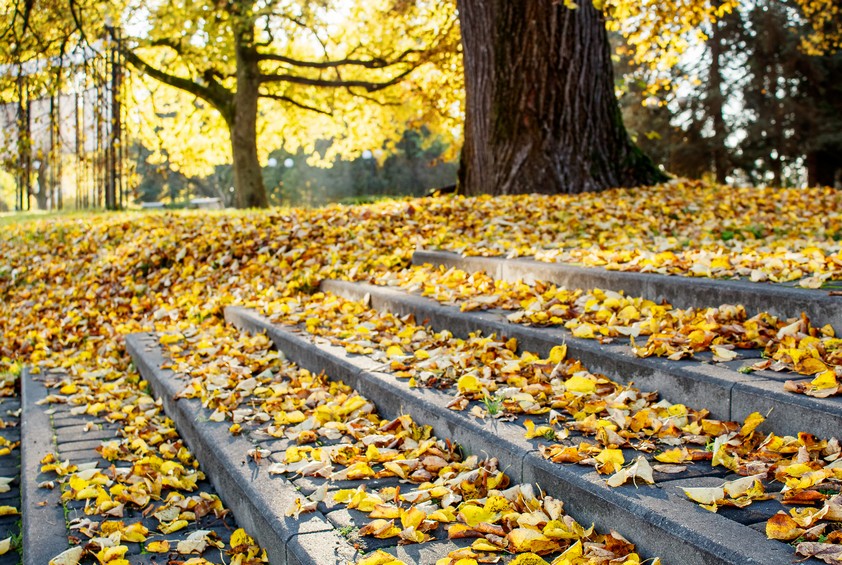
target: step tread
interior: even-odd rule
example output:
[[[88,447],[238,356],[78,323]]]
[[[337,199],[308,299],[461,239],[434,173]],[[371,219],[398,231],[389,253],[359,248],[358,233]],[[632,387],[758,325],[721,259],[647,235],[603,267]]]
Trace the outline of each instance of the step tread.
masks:
[[[842,330],[842,296],[832,296],[826,291],[805,289],[781,283],[754,282],[743,280],[718,279],[611,270],[600,267],[588,267],[556,262],[544,262],[526,258],[509,259],[500,257],[483,257],[465,256],[450,252],[424,250],[413,253],[413,265],[431,264],[457,268],[469,272],[483,271],[494,278],[511,282],[522,280],[526,282],[545,281],[571,288],[598,288],[617,291],[625,291],[627,295],[644,297],[657,302],[664,300],[678,308],[699,307],[714,307],[724,304],[743,304],[750,313],[765,311],[783,318],[799,316],[803,311],[816,325],[830,324]]]
[[[842,397],[816,398],[784,391],[780,377],[770,378],[771,371],[740,373],[737,368],[748,363],[744,360],[718,364],[687,360],[674,361],[656,357],[640,358],[634,355],[629,346],[616,343],[602,344],[595,340],[574,337],[569,330],[561,328],[537,328],[509,322],[502,314],[491,312],[462,312],[459,307],[441,304],[434,300],[389,287],[343,281],[327,280],[322,283],[322,289],[352,300],[368,300],[373,308],[403,315],[411,313],[437,330],[447,329],[461,338],[474,331],[482,330],[484,334],[518,338],[519,348],[547,357],[551,348],[561,343],[567,343],[569,356],[578,359],[592,372],[601,373],[624,383],[634,382],[641,389],[658,391],[667,400],[697,406],[701,401],[714,417],[729,420],[741,421],[755,411],[768,416],[763,428],[782,435],[795,435],[803,430],[825,438],[837,436],[842,428]]]

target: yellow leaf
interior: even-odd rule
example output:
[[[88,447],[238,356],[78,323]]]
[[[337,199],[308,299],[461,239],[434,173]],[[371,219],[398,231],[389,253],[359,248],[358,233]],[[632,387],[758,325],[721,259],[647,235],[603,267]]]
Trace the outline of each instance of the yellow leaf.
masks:
[[[634,463],[623,469],[621,469],[613,476],[608,479],[607,484],[612,487],[617,487],[631,480],[637,485],[637,480],[650,484],[654,483],[652,468],[644,456],[638,456]]]
[[[356,565],[407,565],[407,564],[382,550],[377,550],[377,551],[356,562]]]
[[[484,538],[477,538],[471,545],[471,549],[475,551],[488,552],[498,552],[504,550],[488,541]]]
[[[797,365],[797,369],[800,374],[807,375],[811,375],[828,371],[828,367],[822,360],[812,357],[808,357]]]
[[[159,540],[148,543],[145,547],[145,550],[151,553],[165,553],[169,552],[170,548],[170,543],[166,540]]]
[[[185,337],[181,334],[178,333],[174,334],[165,334],[161,335],[159,339],[161,344],[167,345],[175,343],[182,340]]]
[[[405,530],[406,529],[411,527],[414,528],[418,528],[422,522],[426,519],[427,516],[425,512],[415,507],[409,509],[402,512],[401,518],[401,522]]]
[[[572,332],[575,337],[581,338],[592,339],[595,337],[594,328],[591,324],[584,323],[575,327]]]
[[[514,558],[508,565],[549,565],[544,559],[537,555],[533,553],[522,553]]]
[[[401,347],[397,345],[393,345],[389,347],[388,346],[386,354],[389,359],[394,359],[400,357],[404,357],[405,353]]]
[[[753,432],[765,419],[760,413],[754,412],[747,417],[740,431],[740,435],[747,436]]]
[[[739,355],[734,351],[723,346],[715,345],[711,345],[710,349],[714,354],[714,360],[719,362],[728,361],[734,360]]]
[[[583,548],[581,540],[578,540],[568,548],[552,562],[552,565],[570,565],[577,559],[583,557]]]
[[[122,530],[121,535],[121,541],[128,542],[138,543],[146,541],[146,535],[148,534],[148,530],[141,522],[136,522],[129,525],[129,526]]]
[[[464,504],[459,510],[459,515],[464,522],[469,526],[473,527],[481,523],[493,524],[500,518],[500,514],[472,504]]]
[[[478,392],[480,391],[480,386],[479,381],[476,376],[470,374],[466,374],[458,379],[457,384],[458,391],[462,394]]]
[[[566,389],[572,392],[581,393],[591,393],[595,391],[596,385],[595,381],[583,376],[575,375],[563,383]]]
[[[530,420],[525,420],[524,425],[527,430],[525,437],[526,439],[530,439],[541,436],[544,436],[555,433],[554,429],[550,426],[544,425],[536,427],[534,423]]]
[[[565,524],[559,520],[550,520],[544,527],[542,533],[549,538],[556,539],[579,539],[580,535],[571,529]]]
[[[826,370],[810,382],[810,386],[812,390],[835,389],[837,386],[837,381],[835,371],[831,370]]]
[[[377,519],[369,523],[359,530],[359,535],[364,536],[372,536],[381,539],[385,539],[398,536],[400,534],[401,530],[395,526],[393,521],[381,519]]]
[[[437,510],[429,515],[427,519],[432,520],[442,523],[450,523],[455,521],[456,517],[454,509],[452,507],[448,507],[443,509]]]
[[[250,546],[255,544],[254,539],[246,533],[243,528],[239,528],[232,533],[230,540],[230,545],[232,548],[237,547],[243,545],[248,545]]]
[[[594,459],[601,464],[600,472],[605,473],[613,473],[620,469],[624,465],[625,461],[622,451],[623,450],[606,448],[601,451]]]
[[[567,344],[563,344],[558,346],[553,347],[550,351],[549,359],[551,363],[557,364],[561,362],[566,358],[567,352]]]
[[[349,503],[356,493],[358,492],[357,489],[340,489],[334,493],[333,497],[333,501],[346,504]]]
[[[78,546],[69,549],[56,556],[49,561],[49,565],[77,565],[85,552],[84,548]]]
[[[685,495],[690,499],[700,504],[707,505],[715,504],[716,502],[725,499],[725,493],[723,487],[712,487],[708,488],[704,487],[693,487],[691,488],[684,488]]]
[[[663,452],[653,457],[658,461],[664,463],[680,463],[685,461],[688,459],[689,455],[686,448],[675,448]]]
[[[164,523],[160,524],[158,528],[162,533],[166,534],[170,534],[182,529],[189,525],[187,520],[180,519],[169,523]]]
[[[541,554],[550,553],[557,550],[561,547],[560,543],[531,528],[514,528],[507,536],[509,543],[509,550],[516,553],[531,552]]]

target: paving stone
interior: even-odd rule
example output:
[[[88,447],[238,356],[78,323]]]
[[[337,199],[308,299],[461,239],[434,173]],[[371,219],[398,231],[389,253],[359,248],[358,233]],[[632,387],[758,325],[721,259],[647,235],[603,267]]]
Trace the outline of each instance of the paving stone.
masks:
[[[79,416],[61,413],[53,414],[52,422],[55,429],[60,429],[72,426],[84,426],[90,423],[94,423],[98,429],[101,425],[95,418],[88,416]]]
[[[103,441],[106,441],[110,438],[104,438],[102,439],[80,439],[77,441],[64,441],[60,443],[59,449],[62,457],[77,457],[80,451],[91,456],[99,457],[98,452],[94,451],[102,445]]]
[[[70,426],[68,427],[55,430],[55,434],[59,443],[63,443],[76,441],[80,439],[93,440],[101,440],[112,439],[116,437],[116,428],[93,429],[86,432],[83,426]]]

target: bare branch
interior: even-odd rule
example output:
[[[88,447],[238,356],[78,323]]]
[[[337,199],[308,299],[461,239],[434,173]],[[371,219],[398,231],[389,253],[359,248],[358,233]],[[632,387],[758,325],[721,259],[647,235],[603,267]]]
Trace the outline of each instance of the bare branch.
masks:
[[[121,46],[120,51],[125,56],[127,61],[140,71],[159,81],[194,95],[206,101],[219,111],[228,122],[233,117],[231,108],[232,94],[214,81],[206,85],[187,78],[176,76],[157,68],[144,60],[130,49]]]
[[[400,82],[414,70],[417,66],[412,66],[388,80],[384,81],[347,80],[337,79],[313,78],[287,74],[261,74],[260,79],[260,83],[269,83],[280,82],[319,87],[334,88],[360,88],[368,92],[374,92],[382,90],[394,85]]]
[[[316,69],[331,69],[346,66],[353,66],[371,69],[381,69],[400,64],[405,63],[410,55],[423,53],[422,51],[411,49],[402,53],[396,58],[392,60],[376,57],[368,59],[348,58],[335,60],[315,61],[306,61],[289,57],[283,55],[270,53],[258,53],[258,60],[278,62],[296,67]]]
[[[291,104],[299,108],[329,116],[334,116],[331,111],[308,105],[297,101],[287,96],[276,94],[260,93],[260,97],[285,102]]]

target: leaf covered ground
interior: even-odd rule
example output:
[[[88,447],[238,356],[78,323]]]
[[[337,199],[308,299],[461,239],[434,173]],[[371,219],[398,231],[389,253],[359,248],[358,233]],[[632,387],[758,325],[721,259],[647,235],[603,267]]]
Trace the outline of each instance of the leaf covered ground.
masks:
[[[91,515],[106,515],[123,503],[162,515],[160,535],[190,519],[170,509],[176,501],[189,499],[192,482],[202,473],[152,401],[126,355],[121,336],[134,331],[159,331],[179,370],[194,377],[184,394],[200,397],[239,434],[244,424],[295,442],[276,466],[276,472],[345,478],[396,477],[422,486],[409,490],[357,490],[334,502],[365,508],[373,521],[363,533],[415,543],[434,537],[434,523],[477,544],[445,561],[493,559],[494,549],[523,553],[522,563],[540,563],[545,553],[562,563],[602,557],[632,562],[636,554],[620,534],[592,532],[570,520],[559,503],[526,485],[509,485],[493,460],[463,459],[419,422],[379,420],[375,408],[356,392],[289,367],[256,338],[234,335],[221,319],[224,305],[254,305],[281,323],[294,324],[382,362],[399,378],[411,379],[412,385],[453,389],[453,408],[469,410],[478,417],[531,417],[525,433],[551,440],[543,454],[554,461],[593,465],[615,483],[651,479],[650,456],[663,470],[706,459],[747,476],[744,481],[686,495],[711,509],[766,498],[769,482],[785,483],[783,496],[800,505],[767,525],[770,538],[799,541],[799,554],[832,555],[838,543],[839,444],[833,438],[781,437],[756,431],[762,416],[738,423],[712,421],[702,406],[684,407],[591,373],[559,347],[547,360],[517,349],[517,344],[479,335],[465,340],[316,291],[321,279],[341,278],[401,286],[470,309],[500,307],[511,309],[511,322],[567,326],[576,336],[597,339],[637,338],[638,354],[682,358],[707,350],[725,360],[741,347],[764,348],[771,368],[793,372],[792,391],[825,397],[840,392],[840,343],[831,327],[815,327],[807,319],[782,320],[735,305],[688,311],[598,289],[560,289],[547,285],[509,285],[478,275],[409,267],[415,248],[438,248],[471,254],[518,256],[688,276],[741,277],[756,281],[789,281],[811,289],[842,280],[842,195],[830,189],[790,190],[720,188],[677,182],[662,187],[573,197],[443,198],[388,202],[369,206],[237,213],[131,213],[35,221],[4,227],[0,239],[0,372],[17,372],[23,363],[46,371],[61,368],[69,375],[52,390],[52,401],[72,403],[82,413],[125,423],[123,439],[101,447],[105,459],[128,462],[134,471],[115,480],[53,461],[66,497],[88,500]],[[120,543],[140,533],[126,529],[91,531],[91,539],[109,538],[110,547],[89,546],[83,551],[105,563],[121,563]],[[245,536],[228,550],[231,562],[259,562],[261,553]],[[301,388],[323,391],[303,406]],[[424,491],[446,489],[450,505]],[[303,500],[289,512],[305,512],[317,500]],[[333,442],[331,449],[314,449],[314,437]],[[621,449],[632,447],[641,454],[626,462]]]

